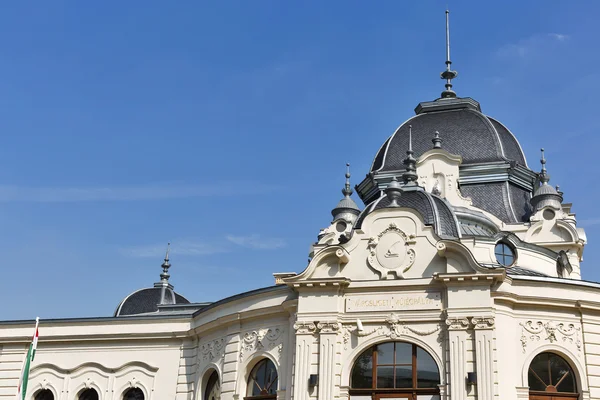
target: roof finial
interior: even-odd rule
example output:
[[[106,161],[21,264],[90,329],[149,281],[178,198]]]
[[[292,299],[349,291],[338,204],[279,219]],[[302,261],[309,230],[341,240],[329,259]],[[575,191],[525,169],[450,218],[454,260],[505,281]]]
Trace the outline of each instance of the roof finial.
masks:
[[[169,262],[170,242],[169,242],[167,246],[166,254],[164,260],[164,261],[161,266],[163,268],[163,272],[160,274],[161,280],[162,281],[167,283],[170,276],[168,272],[168,271],[170,267],[171,266]]]
[[[544,148],[541,148],[541,159],[540,161],[542,166],[540,174],[540,180],[542,184],[546,184],[549,182],[550,178],[549,174],[547,172],[546,168],[546,164],[545,153]]]
[[[441,73],[441,78],[446,80],[445,89],[440,96],[443,98],[452,98],[456,97],[456,93],[452,90],[452,86],[451,80],[457,77],[458,73],[455,71],[451,70],[450,49],[449,24],[449,10],[446,10],[445,14],[446,14],[446,70]]]
[[[414,153],[412,149],[412,125],[409,125],[409,141],[408,145],[407,156],[403,162],[406,167],[406,172],[402,175],[403,181],[407,184],[410,182],[414,183],[418,179],[418,175],[416,173],[416,160],[413,156]]]
[[[350,197],[353,193],[353,191],[351,187],[350,180],[351,175],[350,172],[350,163],[346,163],[346,172],[345,177],[346,179],[345,186],[342,190],[342,194],[347,197]]]
[[[398,201],[401,196],[402,192],[402,191],[395,176],[393,176],[391,181],[388,185],[385,190],[386,196],[389,198],[390,202],[389,207],[399,207]]]
[[[442,141],[439,135],[439,131],[435,131],[435,135],[433,139],[432,138],[433,147],[434,149],[438,149],[442,147],[441,146]]]

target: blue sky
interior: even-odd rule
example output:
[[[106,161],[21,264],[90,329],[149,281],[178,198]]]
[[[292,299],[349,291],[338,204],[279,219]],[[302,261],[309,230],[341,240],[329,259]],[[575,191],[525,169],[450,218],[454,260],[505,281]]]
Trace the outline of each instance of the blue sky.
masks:
[[[410,117],[417,102],[436,99],[444,86],[438,75],[444,67],[444,2],[352,1],[296,2],[263,0],[231,2],[59,2],[2,4],[0,15],[0,131],[3,135],[0,153],[0,251],[3,255],[4,303],[0,319],[19,319],[111,315],[119,301],[131,291],[157,282],[167,241],[173,241],[171,283],[192,301],[211,301],[273,283],[272,272],[303,271],[310,243],[330,220],[330,211],[341,196],[345,162],[352,162],[353,184],[364,177],[378,148],[400,123]],[[582,269],[584,279],[600,282],[600,218],[595,207],[598,195],[597,162],[600,153],[598,107],[600,53],[598,49],[600,2],[507,2],[451,1],[452,59],[459,76],[454,82],[457,94],[480,100],[484,112],[502,121],[518,136],[532,169],[539,169],[539,148],[545,146],[552,183],[560,185],[589,238]]]

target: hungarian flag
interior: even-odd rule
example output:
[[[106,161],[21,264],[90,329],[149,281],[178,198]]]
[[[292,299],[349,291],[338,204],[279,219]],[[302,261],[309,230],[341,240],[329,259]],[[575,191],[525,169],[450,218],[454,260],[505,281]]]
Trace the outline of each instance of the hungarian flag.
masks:
[[[17,400],[25,400],[26,396],[28,380],[30,366],[34,359],[35,354],[39,335],[38,330],[39,320],[39,316],[36,321],[35,329],[31,344],[30,344],[28,352],[24,361],[19,382],[17,397]]]

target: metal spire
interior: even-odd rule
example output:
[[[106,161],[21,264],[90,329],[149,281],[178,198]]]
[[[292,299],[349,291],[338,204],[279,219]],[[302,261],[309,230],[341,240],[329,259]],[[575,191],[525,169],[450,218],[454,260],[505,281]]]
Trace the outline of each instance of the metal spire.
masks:
[[[439,131],[435,131],[435,135],[433,139],[432,138],[433,147],[434,149],[438,149],[442,147],[441,146],[442,141],[439,135]]]
[[[540,174],[540,181],[544,184],[548,184],[550,177],[546,169],[546,162],[544,148],[541,148],[541,160],[540,160],[542,167]]]
[[[170,242],[168,244],[164,261],[161,266],[163,268],[163,272],[160,275],[162,283],[163,282],[168,282],[168,280],[170,276],[168,272],[168,271],[170,267],[171,266],[169,262]]]
[[[406,167],[406,172],[402,176],[403,180],[407,185],[409,182],[414,183],[418,179],[418,175],[416,173],[416,160],[413,156],[414,153],[412,149],[412,125],[409,125],[409,142],[408,146],[407,155],[403,162]]]
[[[350,180],[351,175],[350,172],[350,164],[346,162],[346,172],[345,177],[346,179],[345,186],[342,190],[342,194],[347,197],[350,197],[353,193],[353,191],[351,187]]]
[[[452,90],[452,86],[451,80],[457,77],[458,73],[455,71],[451,70],[450,49],[449,24],[449,10],[446,10],[446,66],[446,70],[441,73],[441,78],[446,80],[445,89],[440,96],[443,98],[452,98],[456,97],[456,93]]]

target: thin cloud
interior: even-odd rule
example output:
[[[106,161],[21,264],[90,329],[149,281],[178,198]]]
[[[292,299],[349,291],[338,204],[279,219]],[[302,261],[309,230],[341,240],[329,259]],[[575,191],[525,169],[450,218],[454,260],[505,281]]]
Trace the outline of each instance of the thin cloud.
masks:
[[[506,44],[497,50],[496,55],[502,58],[519,58],[524,59],[540,52],[556,43],[563,43],[569,40],[570,36],[566,34],[556,33],[549,33],[545,34],[536,34],[526,38],[522,39],[515,43]]]
[[[581,220],[577,222],[577,225],[583,227],[588,227],[593,226],[600,225],[600,219],[589,219],[587,220]]]
[[[222,253],[229,251],[223,244],[205,242],[200,240],[196,241],[184,240],[186,241],[177,241],[172,244],[170,250],[170,255],[201,256]],[[126,256],[143,258],[150,257],[162,257],[165,255],[167,246],[166,244],[157,244],[151,245],[134,246],[120,249],[121,253]]]
[[[155,184],[114,187],[88,187],[72,188],[50,187],[28,187],[0,185],[0,202],[77,202],[100,201],[137,201],[160,200],[197,197],[231,196],[240,194],[249,195],[258,194],[275,190],[276,186],[250,182],[225,182],[198,185]]]
[[[287,245],[285,241],[281,238],[271,238],[263,237],[257,234],[251,234],[253,235],[243,236],[228,235],[226,238],[230,242],[240,246],[253,249],[264,250],[272,250],[282,248]]]

